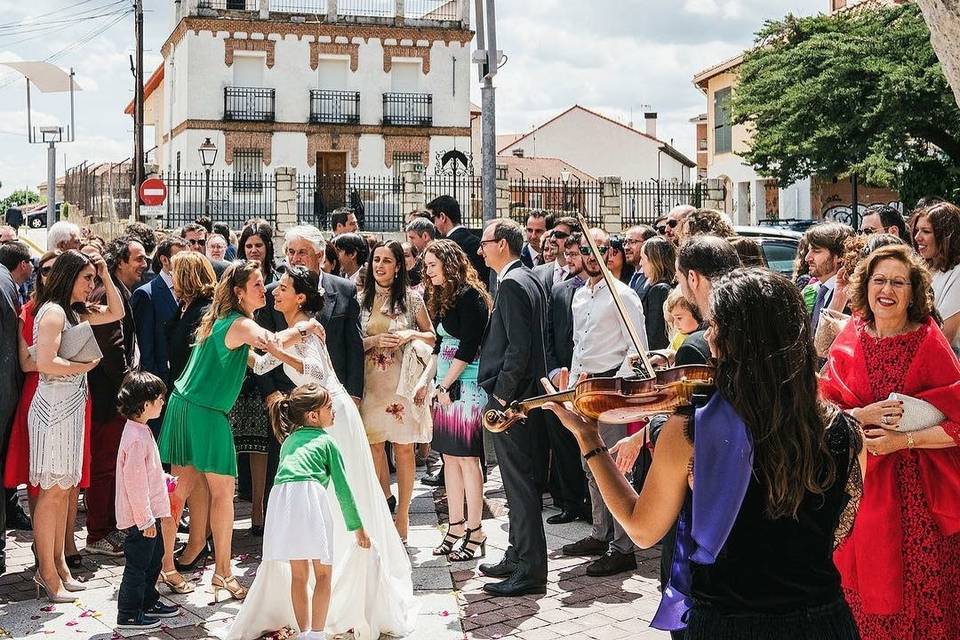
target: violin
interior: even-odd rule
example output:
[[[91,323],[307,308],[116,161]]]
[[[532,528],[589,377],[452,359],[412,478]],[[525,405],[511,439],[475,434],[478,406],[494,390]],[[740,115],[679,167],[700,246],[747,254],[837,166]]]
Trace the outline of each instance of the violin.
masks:
[[[600,420],[610,424],[626,424],[653,415],[673,412],[679,408],[693,404],[695,398],[706,397],[714,390],[714,368],[706,365],[689,365],[659,370],[651,377],[613,378],[594,378],[582,380],[569,390],[535,397],[511,403],[505,410],[487,410],[483,416],[483,425],[489,431],[497,433],[507,430],[519,421],[524,420],[529,412],[550,402],[571,402],[575,411],[583,417]]]

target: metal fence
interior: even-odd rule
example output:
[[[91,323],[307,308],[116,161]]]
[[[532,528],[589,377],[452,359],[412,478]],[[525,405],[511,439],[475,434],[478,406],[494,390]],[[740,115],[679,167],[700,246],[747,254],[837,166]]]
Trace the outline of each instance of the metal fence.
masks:
[[[393,176],[314,175],[310,176],[298,176],[297,188],[298,194],[298,221],[303,224],[311,224],[328,231],[330,213],[340,207],[348,206],[355,210],[361,230],[375,232],[394,232],[403,230],[404,213],[401,209],[402,179]]]
[[[622,218],[624,227],[640,224],[652,224],[658,218],[665,215],[674,207],[681,204],[687,204],[700,207],[704,188],[702,183],[669,182],[650,180],[622,182],[621,201]]]
[[[64,201],[79,209],[82,214],[91,217],[94,222],[122,219],[129,217],[131,213],[131,165],[129,159],[119,163],[89,164],[85,163],[69,169],[65,172],[64,185]]]
[[[480,175],[427,175],[424,179],[425,202],[428,203],[439,196],[448,195],[456,199],[461,208],[462,224],[469,228],[481,228],[483,223],[482,210],[482,192]]]
[[[457,0],[406,0],[404,13],[406,18],[442,21],[457,21],[461,19]]]
[[[582,212],[590,225],[600,225],[602,221],[600,212],[601,194],[601,184],[596,181],[580,181],[575,179],[566,181],[547,179],[521,179],[511,179],[509,183],[511,209],[542,209],[555,212]]]
[[[252,218],[263,218],[276,225],[275,200],[275,178],[273,173],[244,173],[228,171],[212,172],[209,177],[209,198],[207,194],[207,175],[203,171],[161,175],[168,188],[164,226],[175,228],[193,221],[200,216],[207,215],[215,222],[225,223],[232,229],[241,229],[246,221]]]

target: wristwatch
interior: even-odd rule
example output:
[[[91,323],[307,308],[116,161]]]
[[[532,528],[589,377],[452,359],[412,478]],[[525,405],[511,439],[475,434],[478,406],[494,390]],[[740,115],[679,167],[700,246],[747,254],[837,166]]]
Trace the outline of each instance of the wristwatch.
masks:
[[[442,384],[437,384],[435,388],[439,393],[446,394],[448,393],[448,388],[443,386]]]
[[[302,326],[298,324],[297,327],[296,327],[301,337],[301,339],[306,339],[308,331]]]

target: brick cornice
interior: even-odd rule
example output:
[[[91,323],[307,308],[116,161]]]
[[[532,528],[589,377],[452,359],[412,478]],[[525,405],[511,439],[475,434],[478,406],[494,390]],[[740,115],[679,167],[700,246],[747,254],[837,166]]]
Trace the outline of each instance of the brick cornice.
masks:
[[[392,57],[419,57],[422,61],[422,69],[424,76],[430,73],[430,47],[420,46],[383,45],[383,68],[385,73],[390,73],[392,66]]]
[[[322,23],[295,23],[276,20],[265,20],[222,18],[212,18],[192,16],[181,20],[162,45],[161,50],[164,57],[169,56],[170,48],[179,42],[187,32],[209,31],[213,33],[226,32],[232,39],[241,35],[261,34],[265,39],[271,36],[285,37],[292,35],[300,39],[307,37],[329,37],[333,43],[340,37],[351,41],[356,37],[366,42],[373,40],[400,42],[404,40],[451,43],[456,41],[465,46],[473,39],[474,32],[466,29],[368,24]]]
[[[224,160],[226,164],[231,165],[233,161],[234,152],[236,149],[247,150],[258,150],[262,152],[264,164],[269,166],[272,162],[272,132],[232,131],[226,131],[224,134],[225,141]]]
[[[241,39],[231,37],[224,40],[225,53],[224,58],[225,65],[229,67],[232,66],[235,51],[260,51],[266,53],[266,68],[273,68],[275,61],[275,42],[271,40],[263,40]]]
[[[429,161],[429,136],[410,134],[396,135],[384,136],[385,147],[384,148],[384,165],[388,168],[392,168],[394,161],[394,154],[398,152],[411,153],[419,154],[419,161],[426,166]]]
[[[311,167],[315,167],[317,152],[328,151],[342,151],[349,152],[351,166],[355,169],[359,164],[359,134],[342,134],[336,132],[307,133],[307,164]]]
[[[213,130],[226,132],[235,131],[269,133],[287,132],[311,134],[322,133],[346,135],[361,135],[366,134],[381,135],[387,138],[399,137],[416,138],[428,138],[432,136],[468,137],[472,134],[470,127],[385,127],[381,125],[337,125],[304,123],[234,122],[218,120],[189,119],[182,122],[173,129],[173,138],[188,130]]]
[[[355,43],[321,43],[314,40],[309,43],[310,47],[310,68],[315,71],[319,64],[319,57],[321,54],[330,55],[348,55],[350,58],[350,68],[352,72],[356,72],[358,68],[359,45]]]

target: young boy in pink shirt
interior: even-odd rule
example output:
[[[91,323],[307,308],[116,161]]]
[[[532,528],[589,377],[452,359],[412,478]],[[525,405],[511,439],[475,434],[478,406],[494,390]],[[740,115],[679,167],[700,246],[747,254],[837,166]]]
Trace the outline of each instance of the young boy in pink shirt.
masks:
[[[156,585],[164,549],[160,528],[160,518],[169,518],[171,514],[167,485],[157,446],[147,422],[161,415],[167,388],[157,376],[146,372],[131,372],[125,377],[118,395],[119,413],[127,419],[122,436],[117,459],[116,486],[116,517],[118,530],[125,530],[124,551],[126,563],[119,591],[117,628],[145,630],[159,628],[160,618],[179,616],[179,608],[161,603]]]

